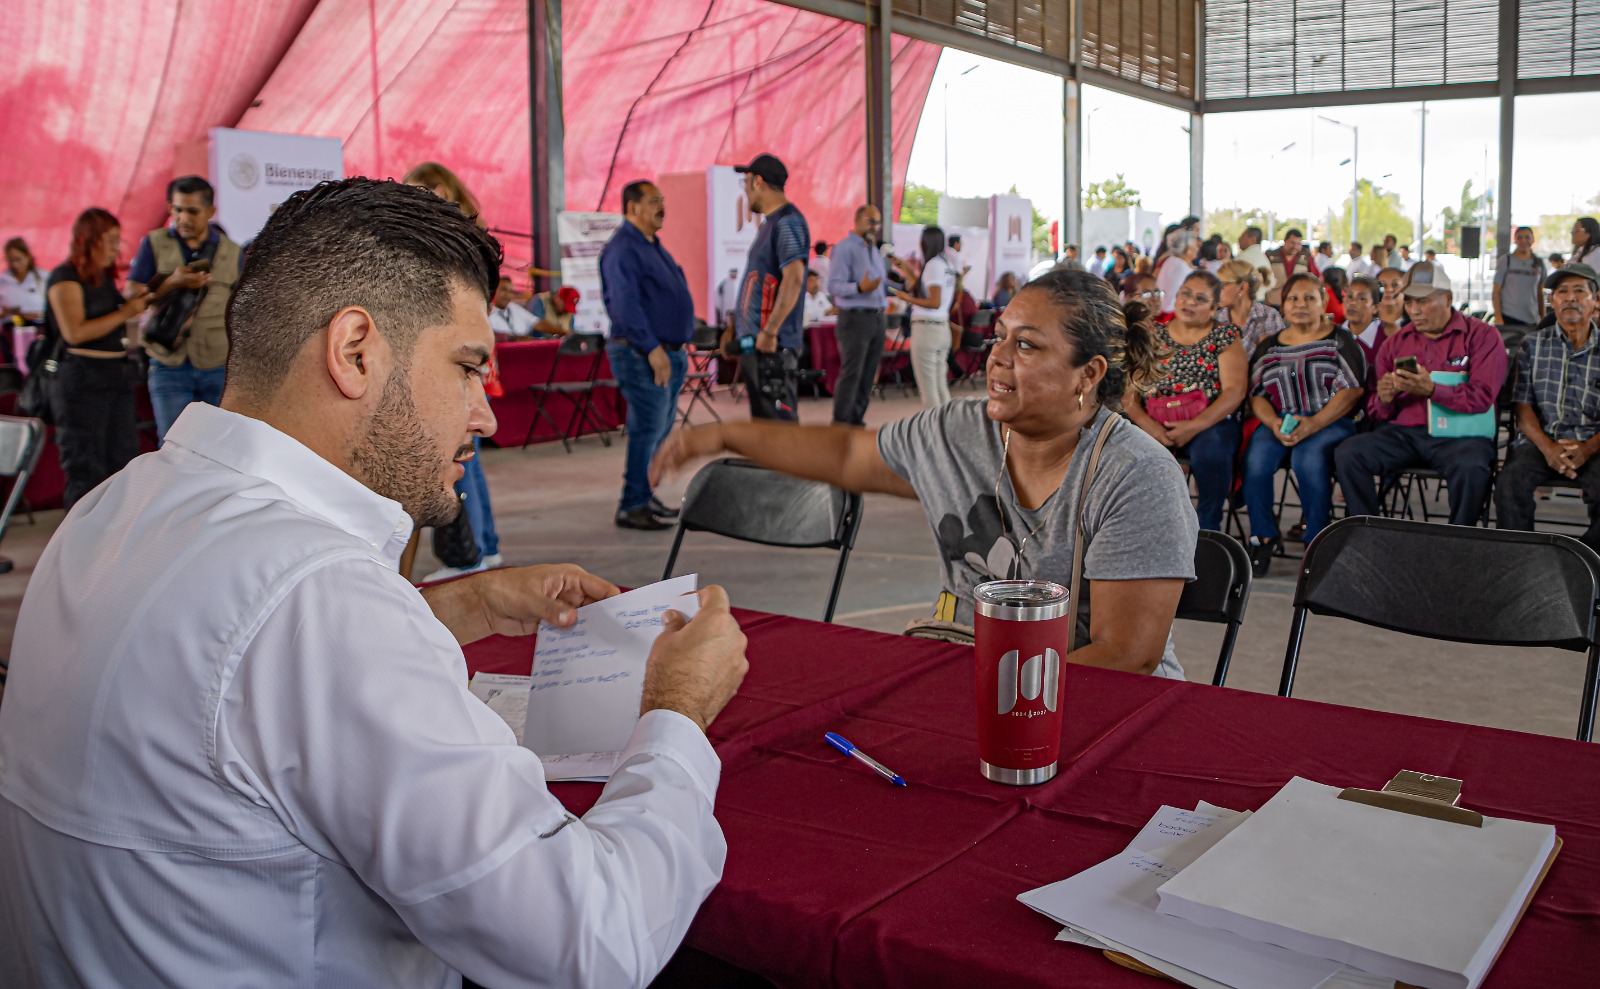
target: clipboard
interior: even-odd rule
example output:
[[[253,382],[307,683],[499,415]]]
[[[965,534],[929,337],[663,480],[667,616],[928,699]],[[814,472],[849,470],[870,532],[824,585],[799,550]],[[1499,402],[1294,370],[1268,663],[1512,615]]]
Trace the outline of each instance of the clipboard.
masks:
[[[1406,814],[1478,828],[1483,826],[1483,814],[1457,805],[1464,784],[1462,780],[1407,770],[1401,771],[1380,790],[1345,788],[1337,798]],[[1551,851],[1489,966],[1491,971],[1516,931],[1564,845],[1561,837],[1557,834]],[[1119,966],[1177,984],[1176,980],[1123,953],[1107,949],[1102,952],[1107,959]],[[1396,989],[1418,989],[1410,984],[1396,981]]]

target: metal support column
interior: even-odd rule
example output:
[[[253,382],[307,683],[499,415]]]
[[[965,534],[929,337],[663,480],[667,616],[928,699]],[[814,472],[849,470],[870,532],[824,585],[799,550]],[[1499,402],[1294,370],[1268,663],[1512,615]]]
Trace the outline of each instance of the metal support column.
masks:
[[[865,26],[866,116],[866,170],[867,202],[879,208],[883,220],[882,235],[885,241],[892,240],[893,223],[899,218],[893,211],[893,164],[891,100],[892,78],[891,16],[892,0],[878,0],[874,13]]]
[[[1066,76],[1063,80],[1063,107],[1064,111],[1063,132],[1064,141],[1062,246],[1069,243],[1080,244],[1080,257],[1091,249],[1082,243],[1082,139],[1081,87],[1076,79]]]
[[[534,268],[559,271],[561,258],[557,221],[558,213],[565,209],[561,10],[561,0],[528,0],[531,132],[532,231]],[[548,276],[538,276],[535,284],[542,289],[551,289],[553,280]]]
[[[1518,53],[1517,37],[1519,10],[1519,0],[1500,0],[1500,13],[1498,29],[1499,69],[1499,149],[1498,210],[1496,229],[1496,251],[1502,253],[1512,251],[1512,190],[1514,155],[1516,86],[1518,73],[1517,59]]]
[[[1204,114],[1197,111],[1190,114],[1189,136],[1190,152],[1190,185],[1189,210],[1191,215],[1204,218]]]

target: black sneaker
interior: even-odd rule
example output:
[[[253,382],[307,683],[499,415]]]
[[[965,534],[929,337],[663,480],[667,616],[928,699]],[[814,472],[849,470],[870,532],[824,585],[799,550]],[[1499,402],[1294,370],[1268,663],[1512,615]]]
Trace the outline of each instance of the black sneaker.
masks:
[[[647,531],[659,531],[674,528],[673,523],[657,517],[648,506],[630,511],[618,511],[615,517],[615,525],[620,528]]]
[[[677,519],[680,514],[680,510],[675,508],[669,508],[657,498],[652,496],[648,504],[649,510],[655,515],[661,518],[668,519]]]
[[[1266,576],[1269,570],[1274,551],[1280,540],[1274,538],[1262,539],[1253,536],[1249,538],[1248,551],[1251,560],[1253,576],[1257,578]]]

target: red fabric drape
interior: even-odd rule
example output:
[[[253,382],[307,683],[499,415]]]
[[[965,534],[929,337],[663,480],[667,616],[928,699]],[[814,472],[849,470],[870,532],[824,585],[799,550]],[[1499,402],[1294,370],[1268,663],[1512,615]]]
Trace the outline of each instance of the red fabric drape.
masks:
[[[349,173],[398,177],[419,160],[438,159],[457,171],[481,200],[491,227],[525,234],[531,227],[526,0],[121,0],[11,0],[4,15],[12,60],[0,97],[0,236],[26,236],[45,268],[63,258],[72,217],[88,205],[104,205],[123,218],[127,261],[139,234],[163,221],[163,186],[175,173],[174,151],[220,126],[340,137]],[[563,22],[567,201],[571,209],[616,209],[621,185],[632,179],[745,161],[764,150],[778,154],[790,166],[790,196],[804,209],[818,238],[837,240],[865,193],[863,29],[763,0],[676,0],[670,3],[565,0]],[[893,155],[897,197],[940,48],[896,37],[893,52]],[[503,235],[514,261],[532,256],[527,238]]]

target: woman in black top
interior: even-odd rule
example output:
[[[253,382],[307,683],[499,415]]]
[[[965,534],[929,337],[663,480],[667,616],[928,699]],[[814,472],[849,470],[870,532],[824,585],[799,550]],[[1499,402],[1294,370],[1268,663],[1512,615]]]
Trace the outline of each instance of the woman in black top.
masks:
[[[65,478],[64,502],[66,509],[129,462],[138,452],[133,384],[136,370],[130,366],[123,325],[145,309],[148,292],[125,301],[116,285],[114,264],[120,249],[120,223],[105,209],[89,208],[74,222],[69,259],[52,271],[47,282],[46,336],[60,336],[64,349],[51,401],[61,462]]]

